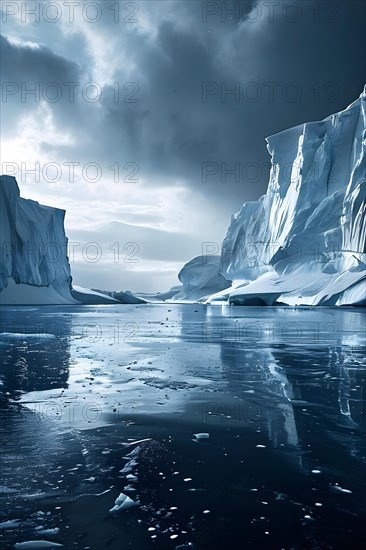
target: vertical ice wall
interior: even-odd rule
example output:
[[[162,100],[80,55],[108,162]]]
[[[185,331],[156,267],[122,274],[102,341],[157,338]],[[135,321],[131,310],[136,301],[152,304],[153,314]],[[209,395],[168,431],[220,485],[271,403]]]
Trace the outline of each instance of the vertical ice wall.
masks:
[[[366,106],[366,86],[359,98],[346,109],[330,116],[322,121],[306,123],[267,138],[268,149],[272,157],[272,165],[267,193],[257,201],[244,204],[239,212],[234,215],[224,241],[222,253],[222,272],[225,277],[234,281],[251,282],[268,273],[283,275],[295,274],[305,287],[314,280],[315,274],[319,274],[324,286],[331,280],[324,275],[347,273],[364,270],[366,261]],[[282,284],[281,289],[286,291],[286,285]],[[350,278],[350,284],[354,284],[354,278]]]
[[[71,274],[67,256],[67,240],[64,229],[64,219],[65,211],[59,209],[41,205],[38,202],[21,198],[18,185],[14,177],[7,176],[0,176],[1,217],[0,224],[1,250],[0,273],[0,303],[7,304],[52,303],[56,304],[69,303],[77,303],[70,294],[71,282]]]

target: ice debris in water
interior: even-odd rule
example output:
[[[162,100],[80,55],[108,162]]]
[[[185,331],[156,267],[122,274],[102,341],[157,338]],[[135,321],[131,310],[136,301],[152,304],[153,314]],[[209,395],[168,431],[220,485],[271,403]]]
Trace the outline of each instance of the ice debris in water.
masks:
[[[126,479],[131,482],[133,482],[138,480],[137,476],[136,476],[132,474],[128,474],[127,476],[126,474]]]
[[[52,334],[28,333],[19,333],[4,332],[0,333],[0,339],[13,340],[39,339],[47,340],[48,339],[54,339],[56,335]]]
[[[209,433],[196,433],[198,434],[194,434],[194,436],[196,439],[197,440],[208,439],[209,437]]]
[[[332,485],[331,488],[336,491],[339,492],[350,494],[353,492],[351,490],[340,487],[338,484],[334,484],[336,485]]]
[[[63,544],[53,542],[45,540],[34,540],[30,541],[26,541],[14,544],[14,548],[17,550],[34,550],[50,548],[63,547]]]
[[[120,494],[115,501],[115,506],[108,511],[111,513],[118,513],[122,511],[124,511],[132,507],[140,505],[139,504],[139,503],[135,501],[134,501],[128,496],[123,493],[120,493]]]
[[[21,522],[21,520],[19,519],[12,519],[14,520],[9,520],[1,522],[0,523],[0,529],[13,529],[19,526]]]

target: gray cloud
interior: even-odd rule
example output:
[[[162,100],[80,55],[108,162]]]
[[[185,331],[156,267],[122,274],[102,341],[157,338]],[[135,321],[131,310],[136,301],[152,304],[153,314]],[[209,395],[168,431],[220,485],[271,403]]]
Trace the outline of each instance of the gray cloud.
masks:
[[[49,104],[56,129],[72,136],[74,141],[54,144],[42,138],[44,150],[55,157],[84,163],[94,161],[104,166],[132,161],[138,164],[142,188],[185,186],[194,193],[195,202],[186,205],[187,210],[202,211],[202,224],[207,223],[206,210],[221,208],[220,228],[229,222],[230,213],[238,209],[243,201],[255,199],[265,192],[268,180],[269,159],[264,140],[266,136],[308,120],[317,120],[345,107],[359,95],[366,80],[366,58],[364,44],[365,3],[360,1],[319,3],[319,14],[313,11],[314,4],[304,0],[293,2],[280,1],[272,3],[273,12],[269,13],[268,2],[240,2],[240,18],[225,19],[222,6],[231,8],[239,2],[212,2],[215,13],[203,18],[206,2],[139,2],[139,24],[114,24],[110,13],[94,26],[83,21],[66,33],[67,25],[31,24],[22,27],[22,40],[40,41],[43,45],[36,49],[2,40],[3,79],[41,83],[78,81],[81,87],[111,69],[108,82],[100,81],[102,96],[97,103],[88,102],[78,93],[71,104],[64,95],[61,101]],[[16,95],[6,105],[6,115],[3,129],[11,133],[16,132],[16,121],[36,107],[30,100],[22,103]],[[176,260],[178,256],[169,246],[162,245],[154,231],[149,234],[150,258]],[[229,174],[223,182],[221,163],[230,169],[240,162],[240,182]],[[10,20],[2,29],[6,35],[19,37],[20,27]],[[187,247],[179,245],[182,261],[187,260],[195,245],[187,236]],[[135,87],[122,88],[127,82],[135,83],[136,103],[122,101]],[[221,88],[230,90],[239,85],[240,97],[220,95]],[[73,186],[74,199],[86,200],[84,187]],[[202,100],[203,83],[210,83],[215,93]],[[117,103],[110,85],[119,81],[121,96]],[[202,181],[204,162],[214,173]],[[116,200],[124,200],[120,186],[116,191]],[[257,91],[258,100],[252,100]]]
[[[43,84],[50,82],[58,82],[77,81],[80,77],[79,65],[73,61],[55,53],[49,48],[44,45],[40,45],[36,48],[29,45],[16,44],[9,42],[8,38],[4,36],[0,36],[1,57],[2,61],[1,74],[3,80],[13,81],[18,83],[27,81],[27,80],[39,82]]]

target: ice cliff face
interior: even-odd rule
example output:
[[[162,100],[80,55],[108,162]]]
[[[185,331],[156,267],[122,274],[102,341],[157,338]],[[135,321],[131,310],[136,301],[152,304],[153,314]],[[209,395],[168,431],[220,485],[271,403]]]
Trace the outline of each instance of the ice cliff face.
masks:
[[[268,149],[272,157],[272,166],[267,193],[255,202],[245,203],[233,217],[223,244],[222,255],[222,274],[234,282],[231,290],[212,299],[228,296],[231,302],[241,304],[272,304],[276,303],[318,305],[366,305],[366,154],[366,87],[360,97],[346,109],[319,122],[306,123],[267,138]]]
[[[179,273],[178,277],[183,286],[183,290],[173,298],[175,299],[192,300],[198,300],[215,292],[225,289],[230,286],[230,282],[225,279],[220,272],[221,263],[220,256],[206,255],[196,257],[184,265]]]
[[[1,219],[0,224],[1,248],[0,277],[0,304],[56,304],[79,303],[70,295],[71,275],[67,255],[67,240],[64,229],[64,211],[59,209],[41,205],[37,202],[21,198],[19,188],[14,177],[6,176],[0,176]]]

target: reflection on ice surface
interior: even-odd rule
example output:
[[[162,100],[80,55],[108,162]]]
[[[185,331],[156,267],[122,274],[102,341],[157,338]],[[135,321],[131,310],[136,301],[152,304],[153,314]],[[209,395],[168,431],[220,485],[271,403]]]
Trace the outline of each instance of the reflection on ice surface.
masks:
[[[364,493],[363,478],[365,459],[363,448],[365,372],[365,315],[362,310],[245,308],[163,304],[154,306],[34,308],[3,308],[0,342],[1,457],[0,509],[10,511],[0,516],[0,535],[12,544],[33,538],[42,529],[54,534],[49,539],[67,545],[78,536],[81,523],[88,534],[80,549],[98,539],[101,548],[114,532],[111,548],[118,548],[119,539],[140,541],[140,548],[150,548],[153,534],[162,548],[175,548],[177,544],[195,543],[199,548],[215,548],[223,544],[251,544],[265,548],[262,537],[272,536],[271,546],[287,547],[300,540],[302,548],[315,540],[320,547],[328,544],[335,548],[358,533]],[[105,519],[121,493],[141,504],[115,518]],[[284,529],[284,517],[294,525],[294,531]],[[327,525],[332,522],[336,526],[330,535]],[[231,517],[230,534],[225,524]],[[125,458],[135,451],[134,459]],[[225,497],[225,510],[220,504]]]

